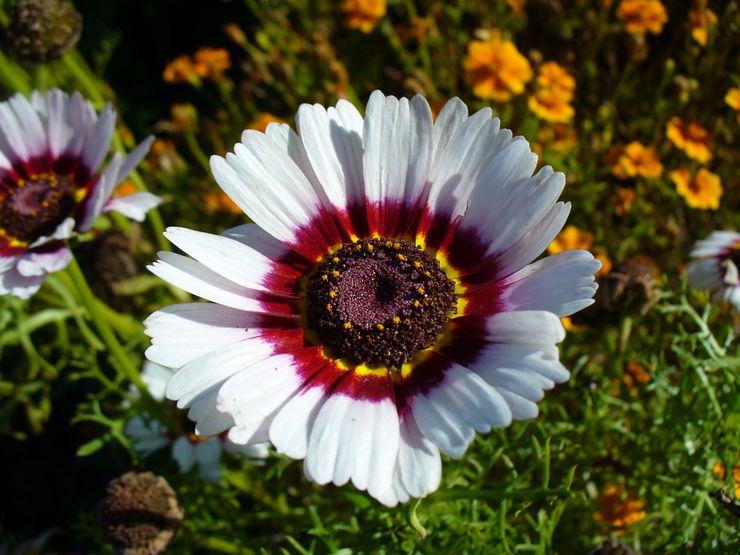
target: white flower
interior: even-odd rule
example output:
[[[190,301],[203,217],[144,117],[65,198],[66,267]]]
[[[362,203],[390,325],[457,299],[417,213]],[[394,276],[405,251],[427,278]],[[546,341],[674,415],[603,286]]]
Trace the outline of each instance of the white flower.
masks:
[[[688,264],[687,269],[689,283],[692,287],[714,291],[713,302],[718,303],[727,302],[734,306],[736,310],[740,311],[740,279],[738,272],[740,265],[740,233],[732,231],[714,231],[706,239],[699,241],[691,252],[690,257],[695,259]]]
[[[565,336],[559,319],[590,305],[597,286],[592,275],[601,265],[586,250],[567,251],[535,262],[565,223],[570,206],[557,201],[566,179],[546,166],[532,177],[537,160],[526,141],[503,128],[488,108],[470,116],[460,99],[449,100],[434,123],[425,98],[399,99],[374,92],[363,116],[346,100],[329,109],[316,105],[302,105],[297,115],[298,134],[284,124],[271,123],[265,133],[247,130],[231,155],[211,158],[211,167],[219,184],[253,222],[216,235],[170,227],[165,235],[190,257],[164,251],[150,270],[171,283],[211,302],[178,304],[156,312],[145,322],[153,343],[146,353],[150,360],[180,369],[167,385],[166,396],[187,408],[199,434],[226,432],[235,443],[250,444],[270,440],[279,452],[304,461],[305,476],[321,484],[350,482],[389,506],[435,491],[441,479],[441,453],[461,457],[476,434],[536,416],[544,391],[569,378],[569,372],[559,363],[557,345]]]
[[[0,104],[0,294],[12,294],[25,299],[37,291],[48,273],[64,269],[71,259],[71,253],[63,241],[76,233],[89,230],[102,212],[115,210],[132,219],[142,220],[148,210],[159,204],[160,199],[153,194],[142,192],[123,197],[111,198],[113,190],[141,160],[148,151],[153,138],[149,137],[124,158],[115,153],[105,170],[100,173],[100,168],[110,148],[116,115],[109,105],[98,116],[92,105],[76,93],[69,95],[56,89],[44,93],[34,92],[28,100],[19,93]]]
[[[188,472],[196,465],[203,479],[216,482],[221,479],[220,460],[223,451],[233,454],[242,454],[256,464],[268,456],[268,443],[249,445],[237,445],[225,438],[218,436],[206,438],[188,434],[173,439],[168,434],[164,425],[148,415],[132,417],[127,423],[125,433],[134,440],[134,449],[142,455],[147,456],[171,443],[171,454],[182,472]],[[157,400],[164,400],[165,384],[174,375],[174,370],[148,361],[144,365],[141,376],[153,398]]]

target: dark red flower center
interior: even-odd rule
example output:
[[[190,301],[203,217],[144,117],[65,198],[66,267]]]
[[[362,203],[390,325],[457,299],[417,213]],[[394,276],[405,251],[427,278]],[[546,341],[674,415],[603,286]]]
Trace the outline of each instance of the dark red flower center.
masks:
[[[425,251],[404,241],[380,239],[364,239],[343,245],[323,262],[308,279],[306,297],[308,325],[317,335],[321,343],[328,347],[332,356],[347,359],[354,364],[366,364],[370,366],[400,367],[404,362],[409,362],[415,353],[436,343],[448,319],[456,310],[455,286],[435,258]]]
[[[59,224],[74,211],[75,203],[75,186],[73,181],[67,177],[50,174],[42,174],[28,180],[18,182],[15,188],[8,193],[3,199],[0,208],[0,227],[7,236],[29,243],[40,237],[52,234]]]

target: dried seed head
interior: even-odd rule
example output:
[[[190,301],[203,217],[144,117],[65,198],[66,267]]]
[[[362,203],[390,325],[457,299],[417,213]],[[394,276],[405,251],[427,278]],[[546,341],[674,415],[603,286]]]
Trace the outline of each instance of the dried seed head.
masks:
[[[104,539],[112,545],[117,553],[124,555],[154,555],[164,550],[172,539],[183,519],[183,512],[178,505],[176,495],[165,479],[150,472],[139,473],[129,472],[109,483],[106,494],[99,511]]]
[[[64,53],[75,46],[79,39],[82,28],[82,17],[67,0],[19,0],[10,16],[10,23],[6,31],[6,42],[18,59],[29,62],[40,63],[60,58]]]

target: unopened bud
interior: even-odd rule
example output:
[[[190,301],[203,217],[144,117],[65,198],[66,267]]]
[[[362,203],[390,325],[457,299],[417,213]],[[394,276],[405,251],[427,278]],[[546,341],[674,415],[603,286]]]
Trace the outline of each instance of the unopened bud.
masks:
[[[67,0],[19,0],[10,16],[10,22],[6,31],[6,42],[17,58],[24,61],[38,63],[45,62],[59,58],[67,51],[75,46],[79,39],[82,28],[82,17]]]

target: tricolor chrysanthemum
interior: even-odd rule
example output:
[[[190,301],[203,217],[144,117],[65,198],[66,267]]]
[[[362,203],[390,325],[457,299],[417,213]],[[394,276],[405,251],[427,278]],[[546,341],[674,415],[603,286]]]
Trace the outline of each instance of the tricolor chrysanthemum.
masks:
[[[328,109],[318,105],[303,105],[297,114],[298,134],[284,124],[270,124],[264,133],[247,130],[231,155],[211,158],[212,171],[221,187],[253,221],[218,235],[171,227],[165,235],[190,257],[164,251],[151,269],[156,275],[210,302],[174,305],[154,313],[145,324],[153,342],[146,355],[153,361],[180,369],[167,385],[166,395],[188,411],[200,434],[225,432],[233,442],[250,444],[270,440],[279,452],[304,461],[305,476],[321,484],[350,482],[389,506],[435,491],[442,475],[440,453],[461,457],[476,434],[536,416],[543,391],[570,377],[559,361],[557,345],[565,335],[559,319],[590,305],[596,288],[592,274],[601,266],[587,251],[568,251],[534,262],[562,227],[571,207],[559,201],[565,177],[546,166],[533,176],[537,160],[525,139],[512,136],[486,108],[469,117],[463,101],[449,100],[434,123],[425,98],[399,99],[374,92],[363,116],[345,100]]]
[[[736,310],[740,311],[740,233],[732,231],[715,231],[706,238],[698,242],[689,255],[694,259],[687,266],[689,283],[692,287],[714,291],[713,302],[718,303],[727,302],[734,306]]]
[[[109,105],[98,115],[92,105],[76,93],[69,95],[57,89],[44,93],[34,92],[29,99],[19,94],[0,104],[0,294],[11,294],[25,298],[37,291],[48,273],[64,269],[71,259],[71,253],[64,241],[76,233],[89,230],[102,212],[114,210],[134,219],[143,220],[146,211],[158,204],[161,199],[149,193],[142,192],[119,198],[110,198],[113,190],[140,161],[148,151],[152,138],[146,139],[124,158],[115,153],[105,171],[98,172],[110,148],[116,115]]]

